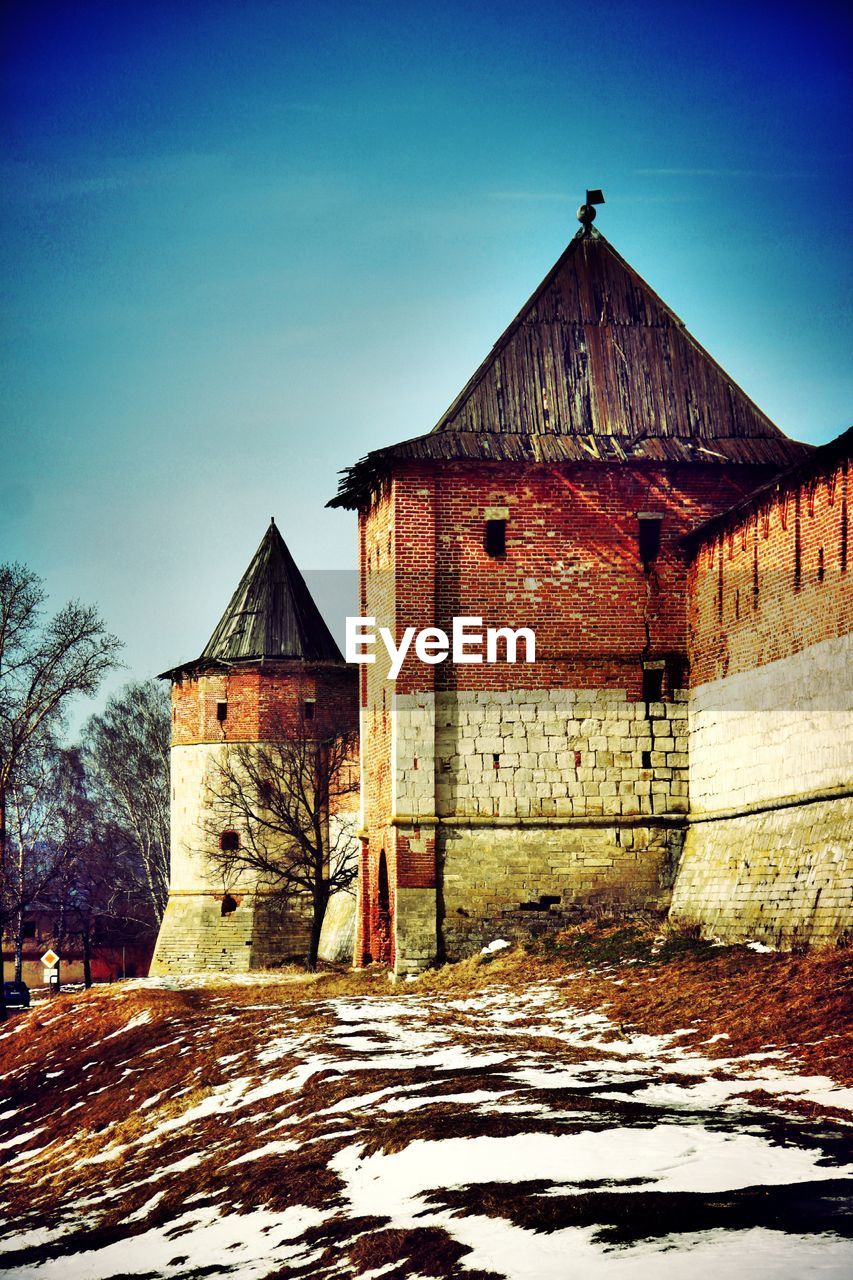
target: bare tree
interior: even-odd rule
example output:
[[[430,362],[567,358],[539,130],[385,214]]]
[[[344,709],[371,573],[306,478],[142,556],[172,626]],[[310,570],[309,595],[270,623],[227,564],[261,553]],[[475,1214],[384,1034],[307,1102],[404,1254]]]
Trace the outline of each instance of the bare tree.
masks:
[[[15,943],[16,979],[21,980],[25,914],[37,913],[42,925],[48,920],[50,943],[64,958],[70,945],[78,945],[83,961],[85,985],[91,985],[95,944],[114,948],[154,939],[158,922],[140,865],[141,855],[131,836],[112,823],[91,789],[80,748],[57,749],[48,742],[38,756],[31,746],[10,787],[8,847],[10,873],[4,886],[11,903],[12,933]]]
[[[169,876],[169,766],[170,716],[168,695],[156,681],[130,684],[108,700],[104,712],[90,718],[84,730],[86,768],[93,796],[98,805],[102,822],[108,821],[138,851],[138,866],[157,921],[162,918],[168,896]]]
[[[311,925],[306,968],[316,970],[322,924],[331,894],[349,889],[357,874],[351,805],[346,800],[358,792],[357,739],[353,733],[337,732],[315,737],[313,723],[302,719],[295,725],[280,725],[273,741],[230,745],[210,772],[207,784],[211,816],[205,832],[209,845],[207,855],[220,872],[227,890],[249,873],[260,889],[290,901],[307,901],[311,908]],[[221,839],[223,830],[233,838]]]
[[[0,566],[0,869],[0,877],[6,878],[8,867],[7,832],[7,804],[9,793],[25,753],[36,738],[57,727],[70,699],[77,693],[94,694],[106,672],[116,666],[120,642],[106,631],[96,609],[71,601],[45,623],[41,614],[46,596],[40,579],[21,564],[4,564]],[[0,1021],[6,1016],[0,984]],[[0,915],[0,933],[5,920]],[[5,909],[0,898],[0,914]]]
[[[8,790],[24,751],[37,735],[56,725],[74,693],[94,694],[104,674],[116,666],[121,642],[105,631],[96,609],[72,601],[42,626],[41,616],[45,595],[40,578],[20,564],[0,564],[0,862],[4,858],[6,835],[6,805]]]
[[[19,756],[17,768],[10,781],[7,794],[7,810],[6,855],[0,867],[0,902],[7,932],[14,943],[15,978],[20,982],[22,974],[25,917],[41,900],[49,883],[60,874],[70,854],[63,840],[62,801],[66,789],[68,760],[50,737],[43,733],[30,741]]]
[[[139,853],[128,841],[125,833],[109,825],[102,825],[88,797],[83,795],[76,811],[73,851],[63,864],[61,873],[50,881],[43,903],[53,923],[52,943],[62,955],[70,945],[78,947],[82,959],[84,984],[88,988],[93,982],[92,962],[97,948],[115,952],[145,941],[154,942],[158,921],[139,871]]]

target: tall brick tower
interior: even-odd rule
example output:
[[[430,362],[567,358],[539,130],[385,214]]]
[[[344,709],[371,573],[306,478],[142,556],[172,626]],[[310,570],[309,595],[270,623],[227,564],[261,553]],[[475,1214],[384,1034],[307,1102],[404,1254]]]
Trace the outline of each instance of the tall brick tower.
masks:
[[[688,807],[686,679],[687,635],[685,534],[805,453],[779,431],[686,330],[685,325],[591,225],[594,210],[583,207],[580,231],[432,431],[370,454],[345,472],[335,505],[359,511],[361,610],[400,639],[406,627],[450,629],[453,616],[477,617],[485,627],[533,628],[538,642],[535,664],[427,664],[410,655],[394,682],[379,645],[374,665],[361,668],[361,705],[364,822],[357,963],[383,959],[402,973],[461,955],[551,910],[665,904],[684,836]]]
[[[347,666],[273,520],[201,656],[162,674],[172,685],[171,842],[170,894],[152,962],[152,974],[177,973],[206,969],[240,971],[269,966],[305,953],[310,917],[306,906],[293,904],[285,909],[262,895],[250,875],[226,887],[208,859],[212,840],[240,840],[240,832],[218,831],[208,782],[235,745],[267,742],[285,724],[302,733],[308,719],[320,736],[332,730],[350,730],[358,723],[355,672]]]

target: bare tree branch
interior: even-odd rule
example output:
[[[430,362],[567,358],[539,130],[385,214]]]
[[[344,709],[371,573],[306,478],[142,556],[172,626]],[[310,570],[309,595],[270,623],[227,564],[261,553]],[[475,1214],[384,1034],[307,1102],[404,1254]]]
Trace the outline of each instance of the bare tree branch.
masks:
[[[249,873],[264,891],[289,899],[308,899],[312,909],[311,935],[306,963],[310,969],[316,968],[321,928],[331,894],[349,889],[356,878],[355,839],[352,830],[353,807],[350,798],[358,794],[357,736],[350,732],[335,732],[317,736],[315,723],[302,719],[295,725],[278,724],[273,740],[262,743],[231,743],[208,773],[207,790],[209,816],[204,833],[208,847],[204,853],[221,874],[226,891]],[[222,839],[226,832],[234,832],[236,839]]]
[[[130,684],[109,699],[104,712],[91,718],[84,729],[84,758],[91,788],[104,820],[110,822],[137,851],[154,914],[160,920],[168,897],[169,875],[169,758],[170,724],[169,699],[163,687],[154,681]]]

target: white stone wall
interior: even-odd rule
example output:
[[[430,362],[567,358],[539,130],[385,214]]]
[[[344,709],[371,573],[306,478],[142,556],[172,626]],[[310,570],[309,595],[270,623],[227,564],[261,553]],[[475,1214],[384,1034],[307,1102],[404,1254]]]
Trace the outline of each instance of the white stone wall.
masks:
[[[431,692],[407,695],[395,695],[392,700],[391,719],[391,765],[392,811],[394,815],[432,816],[435,812],[435,746],[436,742],[435,697]]]
[[[395,971],[398,975],[417,974],[434,963],[437,953],[437,927],[436,890],[431,888],[397,888],[396,895],[395,926],[396,935],[395,956]]]
[[[703,935],[731,942],[758,940],[780,948],[798,945],[832,945],[853,930],[853,797],[844,797],[833,800],[766,810],[735,817],[691,825],[673,894],[670,918],[678,927],[699,926]]]
[[[692,816],[673,894],[670,917],[678,926],[698,926],[704,934],[727,941],[762,940],[778,946],[833,943],[853,929],[853,799],[843,793],[853,785],[853,639],[849,636],[820,642],[795,655],[697,688],[690,700],[690,776]]]
[[[689,781],[692,809],[698,812],[731,809],[788,796],[796,796],[850,784],[853,779],[853,635],[821,642],[797,654],[750,671],[702,685],[692,692],[689,705],[690,747]]]
[[[206,791],[206,780],[211,771],[219,767],[227,749],[224,743],[173,746],[171,753],[171,860],[170,887],[172,891],[222,891],[221,876],[212,872],[205,852],[211,843],[206,826],[211,813]]]
[[[647,704],[627,701],[624,692],[609,690],[568,690],[555,689],[500,692],[445,692],[395,697],[393,707],[394,812],[399,815],[550,817],[684,813],[688,806],[686,693],[673,702]]]
[[[688,806],[686,693],[671,703],[630,703],[622,690],[539,690],[428,693],[396,697],[392,704],[394,813],[410,846],[419,818],[439,825],[421,825],[419,840],[438,839],[438,901],[434,890],[402,890],[397,899],[398,971],[422,967],[434,955],[436,909],[446,956],[455,959],[503,932],[522,933],[522,925],[542,923],[534,912],[512,922],[506,915],[546,895],[558,900],[560,910],[620,906],[661,910],[667,904]]]

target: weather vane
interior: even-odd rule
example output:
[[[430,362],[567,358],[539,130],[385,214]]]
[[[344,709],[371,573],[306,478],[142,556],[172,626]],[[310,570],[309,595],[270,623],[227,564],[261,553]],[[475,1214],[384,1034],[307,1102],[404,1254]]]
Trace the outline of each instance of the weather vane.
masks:
[[[595,206],[605,202],[603,191],[599,189],[587,189],[585,203],[577,210],[577,217],[582,226],[585,234],[589,233],[596,216]]]

